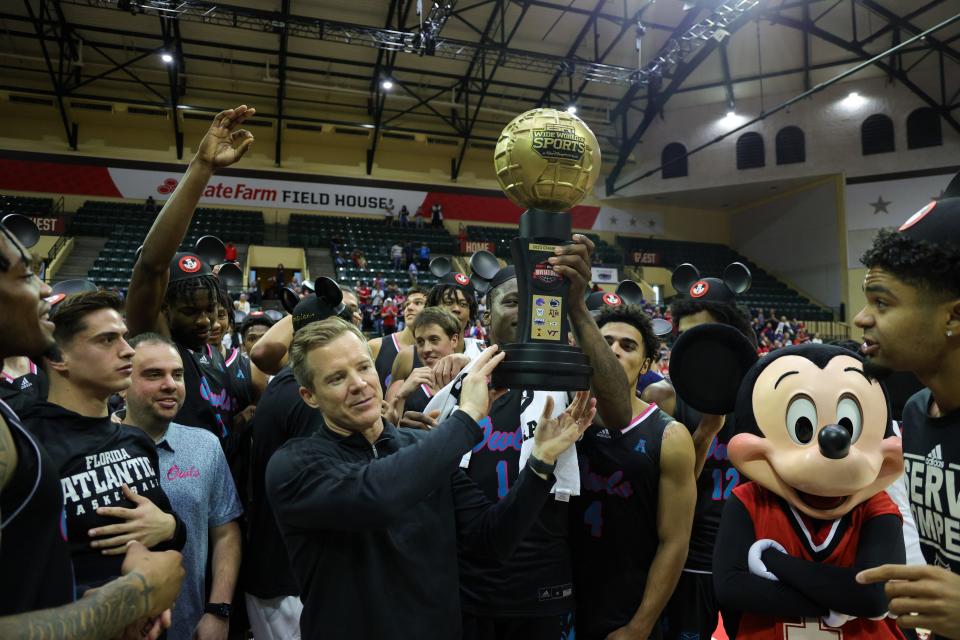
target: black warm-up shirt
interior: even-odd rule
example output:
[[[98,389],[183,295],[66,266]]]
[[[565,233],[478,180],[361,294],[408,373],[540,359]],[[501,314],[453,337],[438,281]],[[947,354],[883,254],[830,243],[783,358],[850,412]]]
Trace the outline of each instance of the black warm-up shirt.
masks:
[[[454,639],[462,637],[457,562],[458,545],[490,555],[507,556],[537,518],[552,484],[524,469],[509,494],[494,505],[458,467],[459,459],[481,439],[481,429],[467,414],[459,410],[430,432],[396,428],[388,422],[374,444],[358,434],[338,436],[325,427],[311,438],[291,440],[274,455],[267,468],[266,489],[289,551],[305,608],[300,621],[303,639]]]
[[[158,455],[153,441],[141,429],[111,422],[109,417],[85,417],[52,403],[44,402],[33,406],[23,418],[27,427],[48,452],[57,470],[63,495],[65,531],[75,569],[77,583],[81,588],[98,586],[121,575],[122,555],[103,556],[101,550],[91,548],[88,530],[98,527],[118,523],[117,519],[98,515],[96,511],[99,507],[135,508],[134,504],[125,498],[120,485],[126,484],[135,492],[147,498],[163,511],[173,514],[171,505],[161,486],[158,474]],[[154,550],[181,550],[186,542],[186,532],[183,524],[177,516],[174,539],[154,546]]]

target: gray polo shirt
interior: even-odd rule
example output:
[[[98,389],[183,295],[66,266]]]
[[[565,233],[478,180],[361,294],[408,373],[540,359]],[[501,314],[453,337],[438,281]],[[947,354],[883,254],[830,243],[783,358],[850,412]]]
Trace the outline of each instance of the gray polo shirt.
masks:
[[[157,444],[159,458],[161,485],[176,512],[184,522],[187,530],[187,541],[183,551],[183,565],[186,575],[173,611],[172,624],[167,636],[172,640],[190,639],[202,615],[205,604],[205,572],[208,550],[209,530],[226,524],[240,517],[242,509],[219,439],[207,430],[171,423],[165,435]]]

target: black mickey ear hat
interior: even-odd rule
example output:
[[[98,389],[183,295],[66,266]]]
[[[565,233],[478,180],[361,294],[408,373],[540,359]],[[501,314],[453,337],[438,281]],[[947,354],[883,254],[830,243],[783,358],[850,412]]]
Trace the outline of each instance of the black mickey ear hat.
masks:
[[[292,311],[294,332],[314,322],[320,321],[330,317],[340,315],[344,308],[342,291],[337,283],[328,277],[320,277],[315,282],[315,293],[306,297],[298,302]]]
[[[950,246],[960,248],[960,173],[952,179],[944,193],[943,197],[928,204],[908,219],[898,230],[902,234],[913,240],[923,240],[935,245],[943,247]]]
[[[215,274],[223,284],[230,288],[242,285],[242,271],[236,263],[225,262],[226,250],[224,243],[218,237],[207,235],[198,239],[195,245],[195,252],[204,262],[212,267],[218,267]]]
[[[437,284],[444,285],[454,285],[459,287],[475,297],[477,292],[469,276],[463,273],[452,271],[452,264],[449,258],[441,256],[431,260],[429,264],[429,269],[432,274],[439,279]]]
[[[19,214],[7,214],[2,219],[2,223],[5,228],[17,238],[24,247],[30,248],[36,245],[41,235],[39,229],[32,219],[26,216]]]
[[[268,309],[262,313],[274,323],[278,322],[283,319],[287,315],[284,312],[273,309]]]
[[[251,313],[246,315],[241,324],[241,333],[244,333],[250,326],[259,325],[270,327],[277,321],[267,312],[259,311],[252,311]]]
[[[678,293],[685,295],[694,300],[709,302],[735,303],[736,295],[743,293],[750,288],[752,277],[748,268],[740,262],[733,262],[725,268],[722,279],[709,277],[703,278],[696,267],[689,263],[680,264],[672,273],[671,283]]]
[[[621,281],[614,292],[599,291],[590,293],[587,298],[586,305],[591,314],[597,317],[605,307],[616,307],[622,305],[640,305],[643,301],[642,289],[636,282],[627,279]],[[654,333],[658,336],[668,335],[673,331],[673,325],[668,321],[661,318],[650,318]]]
[[[51,308],[55,307],[70,295],[86,292],[97,291],[98,289],[97,285],[90,281],[83,279],[76,279],[72,280],[68,280],[57,283],[52,287],[51,295],[44,299],[51,305]]]
[[[486,294],[493,286],[492,282],[496,277],[501,269],[499,262],[493,254],[485,250],[481,250],[474,253],[471,257],[469,261],[472,276],[471,283],[477,294],[482,295]]]
[[[737,397],[741,382],[758,358],[756,351],[746,338],[735,328],[719,323],[709,323],[694,327],[682,333],[675,343],[670,356],[670,378],[678,397],[698,411],[708,414],[724,415],[732,412],[736,406]]]
[[[193,252],[177,252],[171,260],[170,265],[170,282],[209,275],[213,274],[210,267],[199,255]]]

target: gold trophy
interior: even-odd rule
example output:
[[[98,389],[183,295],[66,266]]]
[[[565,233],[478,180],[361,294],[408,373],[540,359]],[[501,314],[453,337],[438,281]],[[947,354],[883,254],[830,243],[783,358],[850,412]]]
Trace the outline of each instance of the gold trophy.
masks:
[[[520,114],[504,128],[497,143],[494,160],[498,181],[509,199],[526,210],[520,218],[519,236],[511,241],[511,252],[516,269],[520,300],[516,342],[502,346],[507,356],[494,372],[493,382],[496,387],[566,391],[587,390],[592,371],[587,359],[580,349],[569,345],[566,299],[570,283],[555,272],[548,261],[557,245],[570,242],[572,231],[570,209],[591,192],[599,173],[601,156],[596,137],[583,121],[568,112],[549,108],[539,108]]]

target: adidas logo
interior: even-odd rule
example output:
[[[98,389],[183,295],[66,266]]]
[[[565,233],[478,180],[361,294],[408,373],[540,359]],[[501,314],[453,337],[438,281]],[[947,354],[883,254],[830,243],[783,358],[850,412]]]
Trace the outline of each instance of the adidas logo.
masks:
[[[207,355],[202,355],[199,360],[200,363],[203,364],[209,364],[209,359],[205,356]]]
[[[611,439],[611,437],[610,433],[607,428],[602,428],[596,432],[596,437],[606,439]]]
[[[33,386],[31,382],[27,379],[23,378],[20,385],[20,390],[24,390],[29,388]]]
[[[942,456],[941,444],[937,444],[926,457],[925,462],[926,466],[931,466],[939,468],[943,468],[944,464]]]

